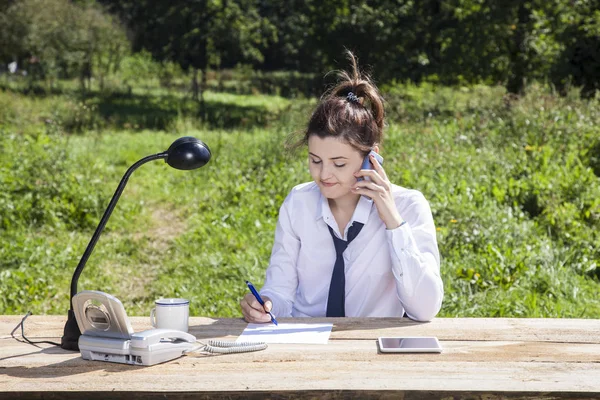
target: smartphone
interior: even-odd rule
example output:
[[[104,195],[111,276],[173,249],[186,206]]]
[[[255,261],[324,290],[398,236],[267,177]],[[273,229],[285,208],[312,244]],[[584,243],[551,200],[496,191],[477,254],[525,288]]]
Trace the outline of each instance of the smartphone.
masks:
[[[436,337],[379,337],[378,340],[379,348],[381,352],[390,353],[440,353],[442,349],[441,345]]]
[[[384,160],[379,154],[372,150],[371,150],[364,159],[361,168],[361,170],[366,169],[375,169],[370,161],[370,156],[373,155],[378,162],[382,165],[384,161]],[[359,181],[364,180],[362,179],[364,178],[360,177],[356,179]]]

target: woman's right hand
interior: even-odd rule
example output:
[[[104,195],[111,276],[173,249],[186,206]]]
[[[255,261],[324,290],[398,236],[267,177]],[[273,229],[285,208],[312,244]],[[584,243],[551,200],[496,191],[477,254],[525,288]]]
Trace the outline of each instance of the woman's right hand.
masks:
[[[265,304],[264,308],[254,296],[252,293],[247,293],[244,297],[240,302],[241,307],[244,318],[247,322],[252,323],[267,323],[271,322],[271,318],[267,311],[271,311],[272,307],[272,302],[269,297],[265,296],[261,296]]]

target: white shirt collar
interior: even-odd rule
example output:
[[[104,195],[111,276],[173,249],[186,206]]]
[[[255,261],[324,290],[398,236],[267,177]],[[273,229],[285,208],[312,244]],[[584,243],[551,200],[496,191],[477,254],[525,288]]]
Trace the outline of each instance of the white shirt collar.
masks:
[[[371,210],[373,204],[372,200],[364,196],[360,196],[360,198],[355,209],[349,225],[353,222],[359,222],[363,224],[367,223]],[[329,205],[327,198],[320,193],[320,201],[317,207],[317,211],[315,214],[316,218],[314,219],[316,220],[323,218],[326,222],[329,218],[333,219],[334,218]]]

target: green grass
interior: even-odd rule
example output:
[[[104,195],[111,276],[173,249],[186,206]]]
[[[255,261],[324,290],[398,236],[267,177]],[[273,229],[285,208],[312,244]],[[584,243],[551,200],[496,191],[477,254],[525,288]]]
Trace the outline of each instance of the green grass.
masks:
[[[309,179],[304,153],[288,155],[282,147],[289,133],[303,128],[311,102],[270,97],[207,93],[207,104],[212,104],[214,121],[199,121],[193,104],[180,95],[155,90],[126,95],[90,95],[82,99],[71,93],[32,97],[11,89],[0,93],[0,313],[66,313],[71,275],[124,171],[138,159],[166,149],[175,138],[190,134],[208,143],[214,155],[208,165],[196,171],[175,171],[159,160],[143,166],[134,173],[79,281],[79,289],[103,290],[121,299],[130,315],[147,315],[156,297],[190,297],[193,315],[240,316],[238,303],[248,279],[261,286],[268,263],[279,206],[292,186]],[[510,99],[497,87],[447,88],[399,85],[385,89],[390,120],[383,149],[387,172],[393,182],[421,190],[430,201],[438,231],[445,295],[441,316],[489,316],[599,318],[600,233],[600,102],[557,97],[542,87],[532,85],[524,99]]]

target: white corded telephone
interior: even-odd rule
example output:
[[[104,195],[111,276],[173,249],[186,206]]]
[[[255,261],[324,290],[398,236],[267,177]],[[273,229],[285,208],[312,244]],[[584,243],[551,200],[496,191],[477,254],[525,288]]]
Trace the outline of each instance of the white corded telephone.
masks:
[[[134,333],[121,302],[115,296],[99,291],[81,291],[73,297],[73,307],[79,328],[82,333],[79,339],[79,348],[84,359],[104,361],[138,365],[152,365],[177,358],[190,351],[195,347],[196,337],[186,332],[163,329],[155,329]]]

